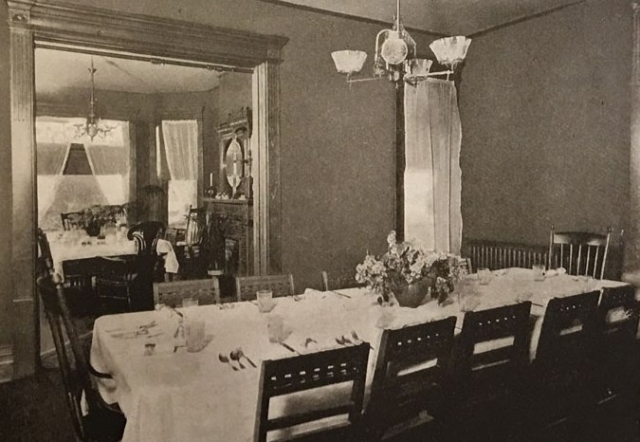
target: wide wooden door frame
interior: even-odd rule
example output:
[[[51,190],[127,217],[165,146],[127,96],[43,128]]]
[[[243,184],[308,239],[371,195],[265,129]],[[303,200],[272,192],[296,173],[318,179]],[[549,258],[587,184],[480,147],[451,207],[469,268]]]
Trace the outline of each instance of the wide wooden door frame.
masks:
[[[85,52],[108,55],[142,54],[149,60],[201,63],[253,71],[255,127],[259,135],[255,143],[257,162],[254,175],[255,188],[254,197],[256,231],[255,242],[256,273],[277,272],[281,265],[281,225],[279,139],[279,64],[282,60],[282,49],[289,39],[284,37],[263,35],[147,16],[126,14],[91,7],[52,2],[44,4],[26,0],[6,0],[9,8],[12,184],[12,219],[13,331],[14,379],[33,374],[39,364],[38,304],[35,284],[37,189],[35,129],[35,81],[34,50],[37,44],[46,47],[80,47]]]

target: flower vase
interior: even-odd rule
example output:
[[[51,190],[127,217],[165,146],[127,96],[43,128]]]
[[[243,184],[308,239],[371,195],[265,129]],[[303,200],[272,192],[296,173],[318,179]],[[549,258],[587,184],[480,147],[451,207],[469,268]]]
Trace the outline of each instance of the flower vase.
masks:
[[[429,292],[430,285],[428,280],[426,278],[412,283],[402,282],[391,285],[390,289],[400,306],[405,307],[415,308],[423,304]]]
[[[94,222],[90,222],[85,228],[85,230],[88,236],[92,237],[96,237],[100,234],[101,228],[99,224]]]

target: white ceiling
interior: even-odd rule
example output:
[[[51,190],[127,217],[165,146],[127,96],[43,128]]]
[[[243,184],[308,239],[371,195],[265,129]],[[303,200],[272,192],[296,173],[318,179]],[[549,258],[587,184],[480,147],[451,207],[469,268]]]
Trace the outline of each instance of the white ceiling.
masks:
[[[90,89],[90,75],[89,70],[92,56],[96,70],[94,89],[143,93],[166,93],[210,90],[218,86],[220,73],[204,68],[189,67],[165,64],[154,64],[144,61],[107,57],[82,53],[39,48],[35,52],[36,94],[53,94],[67,88]]]
[[[401,14],[405,27],[427,31],[438,34],[453,35],[470,35],[566,5],[576,3],[582,0],[401,0]],[[396,0],[262,0],[267,2],[287,3],[325,11],[392,23],[396,8]]]

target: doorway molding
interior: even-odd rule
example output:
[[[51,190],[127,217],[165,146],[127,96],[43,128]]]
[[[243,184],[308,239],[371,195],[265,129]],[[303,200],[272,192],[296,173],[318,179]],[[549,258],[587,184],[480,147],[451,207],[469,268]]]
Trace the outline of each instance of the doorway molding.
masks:
[[[254,242],[256,272],[262,274],[279,271],[281,264],[281,233],[279,117],[279,65],[282,61],[282,50],[288,41],[286,37],[252,33],[163,18],[129,14],[80,5],[57,2],[37,3],[33,0],[7,0],[9,11],[12,185],[12,242],[11,249],[13,284],[13,339],[14,379],[34,374],[39,362],[38,304],[35,284],[37,209],[35,121],[35,76],[34,51],[36,47],[58,48],[112,56],[135,57],[153,62],[195,65],[223,70],[253,72],[255,125],[259,136],[254,144],[259,164],[255,169],[254,218],[257,227]]]

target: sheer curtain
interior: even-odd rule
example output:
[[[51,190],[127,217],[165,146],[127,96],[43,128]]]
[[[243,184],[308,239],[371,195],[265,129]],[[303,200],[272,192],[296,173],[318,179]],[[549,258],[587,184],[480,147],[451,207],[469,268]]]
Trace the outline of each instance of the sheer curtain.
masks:
[[[61,180],[63,176],[62,174],[70,151],[71,144],[68,143],[64,145],[47,143],[37,143],[37,179],[38,221],[40,225],[43,218],[51,206],[53,202]]]
[[[126,203],[129,199],[129,152],[130,148],[129,137],[129,126],[128,122],[118,122],[119,127],[115,130],[119,132],[104,140],[96,138],[93,143],[89,142],[84,145],[92,172],[102,192],[110,205],[117,205]]]
[[[168,221],[170,225],[186,221],[184,217],[188,212],[189,205],[197,206],[197,177],[198,155],[198,124],[196,120],[182,120],[180,121],[162,121],[162,127],[165,149],[170,178],[168,185]]]
[[[457,104],[457,97],[454,83],[449,81],[431,79],[417,83],[417,86],[406,86],[404,99],[405,113],[405,134],[406,166],[404,178],[405,190],[405,239],[419,243],[424,249],[460,253],[462,235],[461,196],[461,170],[459,165],[461,138],[461,127]]]

